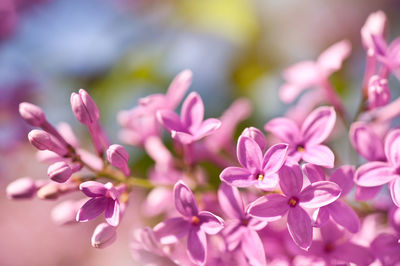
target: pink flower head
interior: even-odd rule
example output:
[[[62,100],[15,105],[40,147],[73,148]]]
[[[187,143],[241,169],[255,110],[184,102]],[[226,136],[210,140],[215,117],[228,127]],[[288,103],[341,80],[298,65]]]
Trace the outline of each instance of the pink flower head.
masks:
[[[335,124],[336,118],[336,113],[332,107],[319,107],[307,116],[300,129],[294,121],[287,118],[277,118],[270,121],[265,125],[264,129],[272,133],[282,141],[289,144],[288,157],[298,162],[302,159],[307,162],[326,167],[331,169],[334,165],[334,155],[330,148],[321,144],[330,134]]]
[[[365,187],[375,187],[380,186],[384,184],[389,183],[390,190],[392,199],[395,205],[400,206],[400,129],[397,129],[390,132],[387,136],[385,140],[385,145],[384,149],[387,162],[377,161],[369,162],[363,165],[357,169],[355,177],[355,183],[360,186]]]
[[[223,170],[220,175],[220,179],[230,185],[240,187],[246,187],[256,185],[260,188],[268,190],[275,188],[278,183],[278,177],[277,173],[284,163],[286,159],[288,149],[288,145],[283,143],[274,145],[267,150],[264,155],[258,143],[253,139],[243,135],[239,137],[237,148],[237,156],[241,167],[228,167]]]
[[[391,93],[390,89],[388,85],[388,80],[383,78],[381,78],[377,75],[375,75],[370,78],[368,88],[368,99],[369,109],[373,109],[387,105],[390,101]]]
[[[330,217],[338,224],[342,226],[352,233],[358,232],[360,228],[360,221],[357,214],[352,208],[343,201],[338,200],[323,207],[319,208],[315,214],[316,225],[320,227],[328,221]],[[329,179],[329,181],[336,183],[342,190],[340,198],[344,198],[350,192],[354,185],[353,179],[355,170],[353,166],[348,165],[344,165],[333,172]],[[305,164],[303,169],[305,174],[308,176],[311,182],[324,181],[326,180],[325,174],[323,173],[322,169],[317,166],[310,164]]]
[[[295,243],[301,248],[307,250],[311,245],[313,233],[312,230],[312,221],[308,214],[303,208],[319,208],[327,205],[339,198],[342,189],[335,183],[327,181],[321,181],[315,182],[302,189],[303,183],[303,174],[298,164],[289,165],[285,164],[279,172],[279,184],[284,195],[278,194],[269,194],[254,201],[250,206],[248,211],[251,216],[268,221],[273,221],[281,219],[287,213],[287,226],[290,234]]]
[[[171,244],[176,242],[181,238],[187,235],[187,253],[192,262],[199,265],[204,265],[207,255],[207,247],[206,234],[215,235],[223,229],[223,220],[217,216],[207,211],[198,211],[198,208],[192,192],[181,180],[174,185],[174,199],[176,210],[184,217],[177,217],[168,219],[155,226],[154,230],[156,237],[160,240],[161,244]]]
[[[77,214],[76,219],[79,222],[86,222],[95,218],[104,212],[107,223],[113,226],[118,226],[120,219],[120,204],[118,198],[120,196],[124,189],[123,187],[115,188],[111,182],[104,184],[94,181],[88,181],[83,183],[79,185],[80,190],[87,196],[91,198],[81,207]]]
[[[221,123],[219,120],[212,118],[203,121],[204,115],[204,105],[200,97],[197,93],[193,92],[188,95],[183,104],[180,117],[172,111],[168,110],[162,110],[157,112],[157,118],[162,125],[171,132],[172,138],[179,140],[182,144],[189,144],[211,134],[220,127]]]
[[[230,218],[226,223],[226,225],[223,231],[229,251],[231,252],[239,246],[251,265],[266,265],[265,254],[263,244],[261,239],[256,231],[260,230],[266,226],[267,222],[256,219],[248,214],[245,210],[243,205],[243,201],[237,188],[228,185],[224,183],[221,183],[218,193],[219,204],[226,215]]]
[[[322,53],[316,61],[304,61],[293,65],[284,71],[283,75],[286,81],[286,82],[279,90],[279,94],[282,101],[287,102],[291,102],[305,89],[315,86],[321,86],[321,82],[328,78],[333,73],[340,69],[343,61],[349,56],[351,49],[351,45],[349,41],[343,40],[331,46]]]

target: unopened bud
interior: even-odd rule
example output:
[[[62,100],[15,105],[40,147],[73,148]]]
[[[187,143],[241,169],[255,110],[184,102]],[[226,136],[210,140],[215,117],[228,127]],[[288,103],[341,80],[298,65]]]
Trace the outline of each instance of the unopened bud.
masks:
[[[99,120],[99,112],[98,108],[96,104],[89,94],[84,90],[80,88],[79,93],[72,93],[71,98],[70,100],[73,112],[78,121],[86,125],[91,125]]]
[[[45,200],[53,200],[57,199],[60,193],[59,192],[58,185],[55,183],[48,183],[40,188],[36,193],[38,198]]]
[[[373,109],[387,105],[389,102],[391,97],[391,93],[390,88],[389,88],[387,79],[380,78],[379,76],[375,75],[370,78],[368,88],[368,97],[369,109]]]
[[[6,189],[6,193],[9,199],[28,199],[32,198],[36,191],[36,187],[35,183],[31,178],[27,177],[23,177],[16,180],[9,184]]]
[[[264,151],[266,147],[266,142],[264,134],[258,129],[254,127],[247,127],[242,133],[242,135],[247,137],[251,138],[256,141],[256,142],[260,147],[262,151]]]
[[[41,125],[46,119],[45,115],[43,111],[40,107],[30,103],[24,102],[23,102],[19,104],[19,112],[22,118],[29,124],[37,127]]]
[[[81,201],[69,200],[63,202],[62,202],[54,207],[51,212],[51,217],[54,222],[59,225],[64,225],[76,223],[76,216],[78,211],[82,204],[83,203]]]
[[[28,138],[31,144],[40,150],[49,150],[54,152],[62,156],[67,155],[68,151],[65,147],[61,147],[61,146],[57,144],[50,134],[42,130],[39,130],[35,129],[31,131],[30,131],[28,135]]]
[[[114,167],[118,168],[127,176],[129,176],[130,172],[129,166],[128,165],[129,155],[128,153],[123,146],[116,144],[110,145],[107,151],[107,156],[108,160]]]
[[[59,183],[63,183],[67,181],[71,176],[73,173],[73,172],[70,166],[65,162],[61,161],[62,162],[56,162],[49,166],[47,173],[51,180],[52,180]]]
[[[100,223],[96,228],[92,236],[91,241],[92,246],[96,248],[104,248],[114,243],[117,237],[116,232],[116,227],[110,225],[106,223]]]

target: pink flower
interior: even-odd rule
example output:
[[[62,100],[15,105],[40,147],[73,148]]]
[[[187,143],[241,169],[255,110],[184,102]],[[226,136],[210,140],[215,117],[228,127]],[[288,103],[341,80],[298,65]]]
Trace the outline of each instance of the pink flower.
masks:
[[[387,162],[377,161],[369,162],[363,165],[357,169],[355,179],[355,183],[360,186],[367,187],[376,187],[388,183],[390,184],[390,190],[392,199],[394,203],[398,206],[400,206],[400,129],[397,129],[390,132],[387,136],[385,140],[385,145],[384,149]]]
[[[373,36],[378,36],[384,38],[387,27],[387,19],[385,13],[382,11],[377,11],[369,15],[364,25],[361,30],[362,43],[369,54],[375,54],[375,50],[376,48],[373,40]]]
[[[332,107],[319,107],[309,114],[299,129],[298,125],[295,122],[287,118],[274,118],[265,125],[264,129],[272,133],[282,141],[289,144],[288,157],[298,162],[302,159],[307,162],[326,167],[331,168],[334,166],[334,155],[330,148],[321,144],[330,134],[335,124],[336,118],[336,113]]]
[[[378,61],[379,61],[390,71],[399,79],[400,79],[400,38],[395,38],[390,45],[387,44],[385,40],[382,36],[373,36],[373,40],[376,48],[376,57]],[[386,74],[386,72],[384,76],[385,78]]]
[[[279,182],[283,195],[279,194],[269,194],[254,201],[250,206],[248,211],[251,216],[268,221],[273,221],[281,219],[287,213],[287,224],[290,235],[296,244],[301,248],[306,250],[310,247],[312,240],[312,221],[308,214],[303,208],[319,208],[327,205],[339,198],[342,189],[335,183],[327,181],[321,181],[315,182],[308,186],[302,189],[303,183],[303,174],[298,164],[292,165],[284,165],[279,172]]]
[[[162,125],[171,132],[171,137],[178,140],[184,144],[189,144],[211,134],[220,127],[221,123],[219,120],[212,118],[203,121],[204,115],[204,105],[200,97],[197,93],[193,92],[188,95],[183,104],[180,117],[175,113],[173,111],[167,110],[158,111],[157,118]]]
[[[223,229],[223,220],[217,216],[207,211],[199,211],[192,192],[181,180],[174,185],[174,198],[175,206],[178,211],[183,217],[177,217],[168,219],[155,226],[154,230],[156,237],[160,240],[161,244],[171,244],[176,242],[181,238],[187,235],[187,253],[192,262],[199,265],[204,265],[207,255],[207,247],[206,234],[215,235]]]
[[[373,109],[387,105],[390,101],[391,93],[390,89],[388,85],[388,80],[383,78],[381,78],[377,75],[375,75],[370,78],[368,88],[368,99],[369,109]]]
[[[278,183],[278,177],[277,173],[284,163],[286,159],[288,147],[288,144],[277,144],[271,147],[263,154],[263,153],[259,145],[254,139],[243,135],[239,137],[237,148],[237,156],[241,167],[228,167],[223,170],[220,175],[220,179],[230,185],[240,187],[246,187],[256,185],[260,188],[268,190],[274,188]]]

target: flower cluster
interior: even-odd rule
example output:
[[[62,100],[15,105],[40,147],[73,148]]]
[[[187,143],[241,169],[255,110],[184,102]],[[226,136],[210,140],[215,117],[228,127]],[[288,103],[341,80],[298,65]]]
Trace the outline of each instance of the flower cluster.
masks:
[[[285,116],[267,121],[264,127],[266,134],[254,127],[244,128],[236,142],[234,138],[239,124],[251,114],[251,104],[245,99],[236,100],[219,118],[204,119],[204,104],[199,94],[192,92],[185,98],[192,80],[192,71],[184,70],[175,77],[165,94],[156,94],[140,99],[138,106],[118,113],[118,121],[121,126],[120,138],[125,144],[143,148],[153,161],[147,178],[137,177],[129,162],[129,154],[122,145],[111,144],[101,124],[99,108],[89,94],[83,89],[71,94],[71,107],[76,119],[88,129],[94,148],[94,153],[83,148],[69,125],[61,122],[56,128],[49,122],[41,108],[29,103],[20,103],[20,115],[34,128],[28,135],[29,141],[38,151],[38,160],[50,164],[47,173],[50,180],[35,180],[25,176],[9,184],[6,194],[13,199],[27,199],[36,196],[41,199],[56,199],[79,190],[84,198],[78,201],[66,200],[52,210],[52,217],[59,225],[90,221],[104,213],[105,220],[96,227],[91,242],[95,248],[105,248],[116,240],[118,227],[130,202],[131,195],[141,188],[149,191],[142,203],[142,215],[152,219],[154,226],[135,230],[131,245],[133,259],[147,265],[281,265],[396,265],[400,260],[400,129],[393,128],[392,122],[400,113],[400,98],[392,101],[388,80],[391,73],[400,79],[400,38],[387,45],[385,37],[387,16],[380,11],[370,15],[361,31],[367,59],[359,109],[352,119],[328,77],[339,70],[351,51],[350,41],[342,41],[325,50],[316,60],[297,63],[284,71],[285,84],[280,88],[280,99],[289,103],[301,97]],[[343,138],[355,148],[346,156],[332,144]],[[220,172],[216,175],[204,167],[203,162],[211,163]],[[167,145],[163,138],[163,128],[169,133],[171,145]],[[182,101],[182,106],[179,114],[175,111]]]

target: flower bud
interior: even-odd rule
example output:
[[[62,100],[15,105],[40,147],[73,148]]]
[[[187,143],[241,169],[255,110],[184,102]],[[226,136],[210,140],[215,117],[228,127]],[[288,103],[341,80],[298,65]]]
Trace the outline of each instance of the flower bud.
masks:
[[[9,184],[6,189],[6,193],[9,199],[31,199],[36,191],[36,187],[35,183],[31,178],[27,177],[23,177],[16,180]]]
[[[107,151],[107,157],[110,163],[115,167],[120,169],[124,174],[128,176],[130,174],[130,170],[128,165],[129,155],[123,146],[115,144],[114,144],[110,146],[109,147]]]
[[[47,173],[51,180],[52,180],[59,183],[63,183],[67,181],[71,176],[73,173],[73,172],[70,166],[65,162],[61,161],[62,162],[56,162],[49,166]]]
[[[45,200],[54,200],[58,198],[59,194],[58,185],[54,183],[48,183],[40,188],[36,193],[38,198]]]
[[[96,104],[89,94],[84,90],[80,88],[79,93],[72,93],[71,98],[70,100],[73,112],[78,121],[86,125],[90,125],[98,121],[99,117],[99,112],[98,108]]]
[[[25,102],[23,102],[19,104],[19,112],[22,118],[29,124],[37,127],[41,125],[46,119],[45,115],[42,109],[39,107],[33,104]]]
[[[242,135],[251,138],[256,141],[257,145],[258,144],[262,151],[264,151],[266,147],[266,142],[264,134],[258,129],[254,127],[249,127],[243,130]]]
[[[54,222],[58,225],[64,225],[76,223],[76,216],[79,209],[82,204],[82,201],[68,200],[62,202],[54,207],[51,212],[51,217]]]
[[[384,106],[388,104],[390,100],[391,94],[390,88],[389,88],[387,79],[380,78],[379,76],[375,75],[370,78],[368,88],[368,96],[369,108],[371,109],[375,109],[375,108]]]
[[[55,141],[50,134],[42,130],[38,130],[36,129],[31,131],[30,131],[28,135],[28,138],[31,144],[40,150],[49,150],[54,152],[62,156],[66,155],[69,151],[64,147],[59,146]]]
[[[116,227],[110,225],[106,223],[100,223],[96,228],[92,236],[91,241],[91,245],[96,248],[104,248],[114,243],[117,237],[116,232]]]

